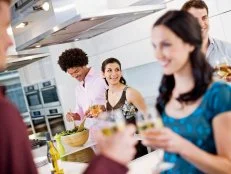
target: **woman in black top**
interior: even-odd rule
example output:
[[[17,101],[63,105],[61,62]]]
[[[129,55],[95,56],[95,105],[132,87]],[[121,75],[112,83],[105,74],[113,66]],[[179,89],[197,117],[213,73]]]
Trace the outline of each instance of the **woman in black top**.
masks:
[[[146,105],[142,96],[138,91],[130,87],[126,86],[126,82],[124,78],[122,76],[121,65],[118,59],[112,58],[107,58],[102,64],[102,65],[101,69],[104,77],[109,87],[107,91],[106,92],[106,110],[109,111],[117,109],[121,109],[127,123],[129,123],[136,124],[135,117],[136,114],[138,110],[143,113],[147,110]],[[137,158],[146,154],[147,154],[147,148],[144,146],[139,142],[136,147],[137,151],[135,158]]]

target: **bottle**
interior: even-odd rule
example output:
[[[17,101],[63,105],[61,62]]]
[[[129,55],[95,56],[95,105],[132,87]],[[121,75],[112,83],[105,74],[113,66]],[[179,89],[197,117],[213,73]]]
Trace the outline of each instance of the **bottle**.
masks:
[[[50,165],[51,173],[54,174],[64,174],[63,169],[60,169],[60,156],[52,141],[49,133],[46,133],[47,145],[47,155],[48,161]]]
[[[63,156],[65,153],[65,149],[63,145],[62,144],[61,139],[61,135],[56,134],[55,138],[56,142],[57,149],[59,153],[60,156]]]

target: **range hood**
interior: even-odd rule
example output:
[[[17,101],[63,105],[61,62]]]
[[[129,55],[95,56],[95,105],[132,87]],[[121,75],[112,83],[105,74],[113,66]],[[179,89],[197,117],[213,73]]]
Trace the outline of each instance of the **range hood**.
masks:
[[[25,66],[29,64],[42,59],[49,56],[49,54],[47,53],[40,53],[36,54],[26,54],[12,55],[8,55],[7,58],[7,66],[6,70],[10,71],[12,70],[16,70]]]
[[[49,3],[50,7],[49,11],[42,11],[44,10],[36,11],[34,7],[40,6],[45,0],[19,0],[16,4],[12,6],[12,21],[11,25],[13,30],[17,51],[39,47],[71,42],[79,40],[88,39],[138,19],[150,14],[166,8],[166,5],[163,0],[141,0],[127,7],[114,9],[109,9],[108,7],[107,0],[46,0]],[[26,27],[17,29],[16,26],[24,21],[27,25]]]

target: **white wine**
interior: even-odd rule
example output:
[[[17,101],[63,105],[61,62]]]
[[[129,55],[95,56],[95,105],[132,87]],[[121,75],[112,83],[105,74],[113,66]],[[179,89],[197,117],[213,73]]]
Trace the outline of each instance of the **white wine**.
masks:
[[[138,130],[140,133],[148,129],[155,128],[155,124],[152,122],[146,122],[145,124],[145,122],[141,124],[138,124]]]
[[[117,132],[118,131],[116,126],[112,126],[114,127],[107,127],[102,129],[102,133],[106,136],[110,136]]]
[[[148,129],[154,128],[158,128],[156,129],[164,127],[163,126],[162,120],[158,118],[157,118],[155,122],[149,122],[151,121],[140,123],[138,123],[137,128],[138,128],[138,132],[140,133]]]
[[[104,127],[102,130],[102,133],[106,136],[110,136],[114,134],[119,131],[121,131],[125,128],[125,124],[121,124],[123,123],[119,124],[116,124],[112,126],[108,127]]]
[[[231,66],[226,64],[222,64],[218,65],[215,69],[215,70],[219,77],[220,76],[222,78],[227,78],[225,77],[231,76]]]

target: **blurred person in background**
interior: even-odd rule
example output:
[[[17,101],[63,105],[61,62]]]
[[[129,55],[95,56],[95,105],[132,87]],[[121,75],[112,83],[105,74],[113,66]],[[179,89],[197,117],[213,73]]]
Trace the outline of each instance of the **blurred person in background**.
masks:
[[[106,110],[109,111],[115,110],[117,109],[121,109],[124,117],[126,121],[126,123],[130,123],[136,125],[136,123],[135,116],[138,110],[143,113],[145,113],[147,109],[146,106],[145,102],[141,94],[136,90],[126,85],[126,81],[123,77],[122,75],[121,64],[119,60],[115,58],[109,58],[105,60],[104,60],[101,67],[102,72],[106,82],[108,84],[108,88],[106,91]],[[140,143],[142,142],[139,142],[136,147],[137,149],[137,153],[135,157],[136,158],[137,158],[146,154],[147,154],[147,148]]]
[[[134,157],[136,152],[135,147],[135,145],[137,142],[134,137],[135,129],[136,128],[132,125],[128,125],[123,131],[115,133],[114,135],[110,136],[106,136],[99,132],[96,137],[97,144],[100,152],[100,155],[96,156],[93,160],[89,165],[84,174],[126,174],[128,170],[127,165]]]
[[[105,92],[107,88],[107,86],[105,82],[100,73],[96,71],[93,67],[88,67],[88,57],[86,53],[82,50],[78,48],[72,48],[65,51],[61,54],[59,58],[58,63],[63,71],[66,72],[74,78],[79,82],[76,87],[76,92],[75,90],[76,98],[76,106],[74,112],[68,112],[66,116],[66,117],[68,121],[79,120],[83,119],[84,116],[88,116],[89,111],[89,107],[94,104],[100,105],[104,105],[105,103]]]
[[[210,27],[209,22],[209,18],[208,14],[209,12],[208,7],[204,1],[202,0],[189,0],[182,6],[182,10],[188,12],[194,16],[198,20],[200,25],[201,25],[202,39],[203,37],[202,51],[206,56],[206,58],[211,65],[215,68],[218,65],[216,61],[218,61],[220,57],[221,58],[226,57],[230,64],[231,64],[231,44],[211,37],[209,37],[209,29]],[[226,81],[231,82],[231,75],[225,78]]]
[[[189,13],[182,11],[169,11],[157,20],[153,26],[152,33],[152,44],[155,50],[155,56],[162,66],[164,73],[159,90],[156,107],[162,117],[165,128],[159,129],[150,129],[143,133],[144,139],[143,143],[148,146],[165,150],[164,161],[170,162],[175,164],[174,168],[164,173],[180,173],[184,174],[189,173],[193,174],[208,173],[212,173],[216,174],[220,173],[227,174],[231,172],[231,153],[230,149],[231,145],[231,87],[226,83],[221,81],[217,82],[212,81],[213,68],[207,62],[204,55],[201,50],[203,42],[201,34],[201,28],[197,20]]]
[[[31,147],[29,142],[25,124],[24,124],[19,112],[14,105],[10,103],[10,101],[6,98],[4,93],[5,91],[4,86],[0,86],[0,147],[1,151],[0,158],[0,174],[36,174],[37,172],[33,159],[31,152]],[[11,40],[7,33],[7,29],[10,24],[10,6],[11,0],[0,0],[0,72],[4,71],[6,67],[6,54],[7,50],[12,44]]]

